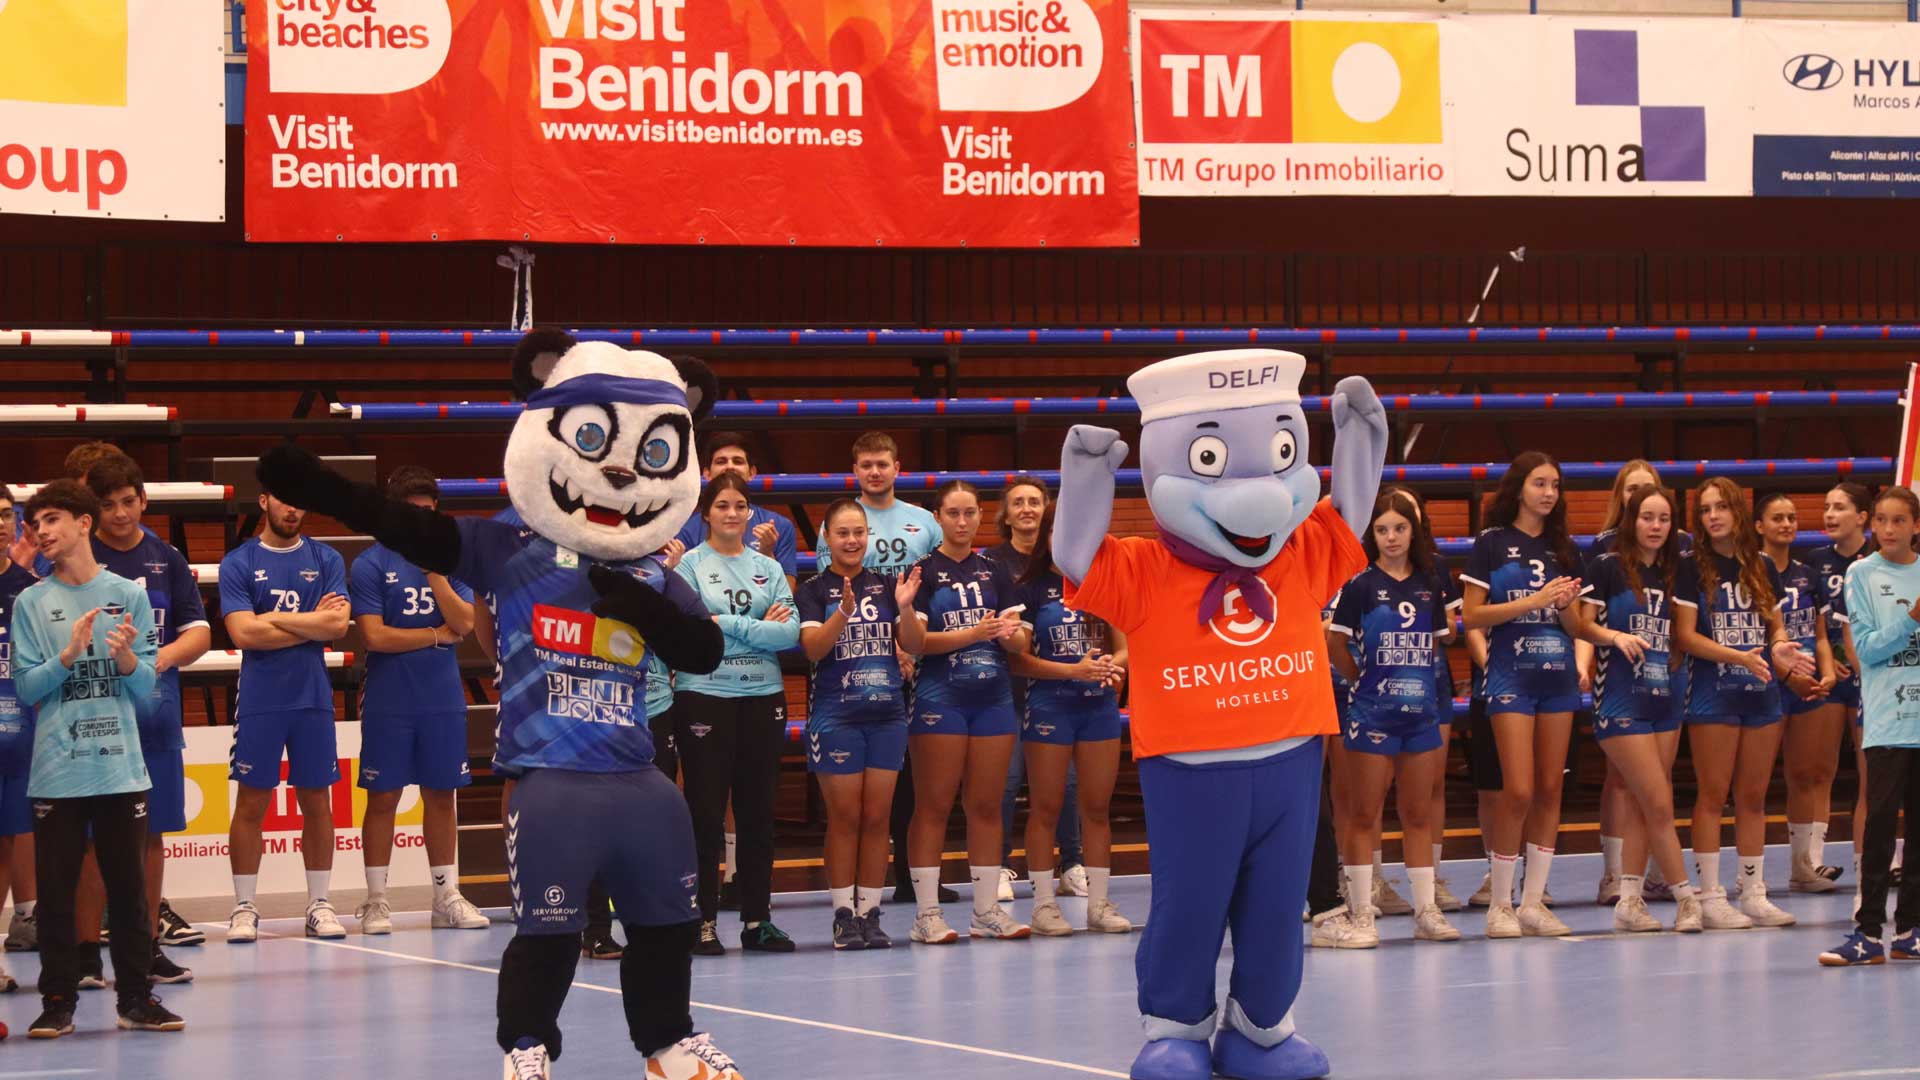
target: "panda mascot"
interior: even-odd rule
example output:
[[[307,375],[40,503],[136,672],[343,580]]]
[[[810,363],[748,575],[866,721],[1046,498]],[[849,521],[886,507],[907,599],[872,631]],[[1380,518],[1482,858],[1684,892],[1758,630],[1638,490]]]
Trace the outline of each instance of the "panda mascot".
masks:
[[[514,389],[527,405],[510,434],[504,465],[511,501],[524,526],[441,514],[389,499],[375,487],[349,481],[297,446],[282,445],[261,456],[256,471],[264,489],[293,506],[331,516],[373,536],[413,563],[496,595],[501,695],[494,766],[516,781],[506,819],[506,847],[517,932],[500,962],[497,1036],[511,1080],[545,1080],[562,1049],[558,1017],[574,975],[590,882],[599,875],[614,898],[629,941],[621,965],[622,997],[630,1034],[652,1080],[740,1080],[732,1061],[693,1027],[690,1012],[691,951],[697,940],[696,853],[689,812],[680,791],[657,767],[644,709],[650,658],[687,672],[710,673],[723,657],[722,635],[698,596],[655,555],[689,518],[700,493],[693,425],[711,411],[718,384],[706,365],[538,329],[519,342],[512,363]]]

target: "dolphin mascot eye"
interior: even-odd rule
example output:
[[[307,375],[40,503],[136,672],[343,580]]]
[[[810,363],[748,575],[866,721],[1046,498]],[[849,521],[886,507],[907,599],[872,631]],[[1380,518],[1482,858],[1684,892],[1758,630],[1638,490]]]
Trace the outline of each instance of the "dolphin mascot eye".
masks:
[[[1189,469],[1197,475],[1215,477],[1221,476],[1225,470],[1228,454],[1227,444],[1220,438],[1208,435],[1194,439],[1189,448]]]
[[[1291,431],[1281,429],[1274,434],[1271,444],[1271,452],[1272,468],[1275,473],[1283,472],[1294,465],[1297,455],[1297,439]]]

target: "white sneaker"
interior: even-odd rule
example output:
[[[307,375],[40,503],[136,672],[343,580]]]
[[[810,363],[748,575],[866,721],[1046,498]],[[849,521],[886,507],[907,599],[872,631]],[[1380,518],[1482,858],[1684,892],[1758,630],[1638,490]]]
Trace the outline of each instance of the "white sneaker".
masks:
[[[226,940],[230,943],[252,943],[257,940],[258,932],[259,914],[255,906],[250,902],[242,902],[235,905],[230,914]]]
[[[18,983],[7,970],[3,962],[0,962],[0,994],[14,993],[18,988]]]
[[[1340,947],[1354,949],[1372,949],[1378,946],[1379,938],[1375,916],[1368,910],[1351,911],[1348,918],[1351,928],[1351,938]]]
[[[1383,876],[1376,875],[1372,884],[1372,900],[1376,915],[1396,916],[1413,914],[1412,905],[1393,889]]]
[[[1435,906],[1443,912],[1461,911],[1464,906],[1461,900],[1451,892],[1446,880],[1442,878],[1435,878]]]
[[[1794,860],[1790,877],[1789,888],[1791,892],[1826,893],[1834,891],[1837,887],[1837,881],[1820,873],[1821,869],[1813,864],[1809,856]]]
[[[547,1050],[543,1043],[524,1049],[515,1049],[505,1056],[503,1080],[551,1080],[550,1062]]]
[[[1598,886],[1596,897],[1596,905],[1601,906],[1617,905],[1621,898],[1619,879],[1614,873],[1608,871],[1603,873]]]
[[[1031,933],[1030,927],[1017,921],[1003,909],[996,906],[983,914],[975,913],[971,919],[969,937],[1007,940],[1027,939]]]
[[[393,930],[390,904],[384,897],[362,904],[355,914],[363,934],[369,936],[390,935]]]
[[[1086,897],[1089,891],[1087,869],[1082,865],[1076,865],[1060,875],[1058,890],[1060,895]]]
[[[644,1075],[652,1080],[744,1080],[731,1058],[713,1044],[708,1033],[699,1033],[683,1039],[649,1057]]]
[[[1624,897],[1617,901],[1613,913],[1613,930],[1617,932],[1630,933],[1658,932],[1663,928],[1661,923],[1651,915],[1642,897]]]
[[[1011,902],[1015,899],[1014,884],[1017,879],[1017,875],[1012,869],[1003,867],[999,872],[999,880],[997,894],[997,900],[1002,903]]]
[[[1779,908],[1770,901],[1764,885],[1746,890],[1746,895],[1741,899],[1740,911],[1750,918],[1755,926],[1772,928],[1794,926],[1798,919],[1792,914]]]
[[[1031,928],[1033,933],[1050,937],[1064,937],[1072,935],[1073,929],[1064,918],[1057,902],[1049,901],[1035,906],[1033,912]]]
[[[942,913],[936,909],[919,913],[911,929],[909,936],[911,941],[923,944],[950,944],[957,941],[958,935],[945,920]]]
[[[1113,934],[1125,934],[1133,932],[1133,924],[1117,908],[1109,899],[1090,902],[1088,914],[1088,931]]]
[[[1752,918],[1735,909],[1728,900],[1724,887],[1718,887],[1710,892],[1700,895],[1703,928],[1713,930],[1740,930],[1752,928],[1755,924]]]
[[[1362,946],[1352,944],[1354,931],[1352,919],[1348,908],[1342,905],[1312,918],[1311,947],[1330,948],[1357,948]]]
[[[1460,932],[1450,923],[1436,904],[1422,909],[1415,917],[1415,939],[1440,942],[1456,941],[1461,937]]]
[[[1523,936],[1557,937],[1571,934],[1570,928],[1542,903],[1537,904],[1522,904],[1517,911],[1517,919]]]
[[[1471,907],[1490,907],[1492,903],[1492,887],[1491,876],[1490,872],[1484,876],[1479,888],[1470,897],[1468,902]]]
[[[338,939],[346,937],[346,931],[329,901],[323,898],[310,903],[306,913],[305,932],[308,937],[323,939]]]
[[[1673,930],[1677,933],[1700,933],[1703,929],[1703,918],[1701,902],[1697,895],[1676,901],[1677,907]]]
[[[460,893],[456,891],[434,902],[431,917],[431,928],[454,928],[466,930],[485,929],[491,925],[490,919]]]
[[[1490,939],[1503,939],[1518,938],[1523,935],[1523,929],[1514,909],[1510,904],[1504,903],[1490,906],[1486,918],[1486,936]]]

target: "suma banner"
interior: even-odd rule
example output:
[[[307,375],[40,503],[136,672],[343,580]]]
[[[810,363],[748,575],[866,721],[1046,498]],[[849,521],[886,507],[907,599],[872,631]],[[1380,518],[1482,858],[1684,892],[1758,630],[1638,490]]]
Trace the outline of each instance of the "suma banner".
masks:
[[[248,5],[247,236],[256,241],[530,240],[584,242],[849,246],[1120,246],[1138,243],[1136,164],[1130,136],[1125,0],[266,0]]]
[[[0,0],[0,212],[99,217],[219,221],[225,213],[225,106],[221,11],[217,4],[165,0]]]

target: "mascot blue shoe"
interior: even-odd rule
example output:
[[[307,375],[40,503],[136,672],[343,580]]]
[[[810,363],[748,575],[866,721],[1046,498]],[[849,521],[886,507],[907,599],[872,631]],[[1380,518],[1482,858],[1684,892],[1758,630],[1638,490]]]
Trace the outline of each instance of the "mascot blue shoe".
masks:
[[[1149,1041],[1138,1054],[1129,1071],[1130,1080],[1209,1080],[1214,1071],[1208,1045],[1205,1041],[1179,1038],[1163,1038]]]
[[[1325,1054],[1303,1036],[1295,1034],[1270,1047],[1258,1044],[1235,1028],[1222,1027],[1214,1042],[1211,1068],[1217,1074],[1237,1080],[1312,1080],[1328,1075],[1331,1066]]]

